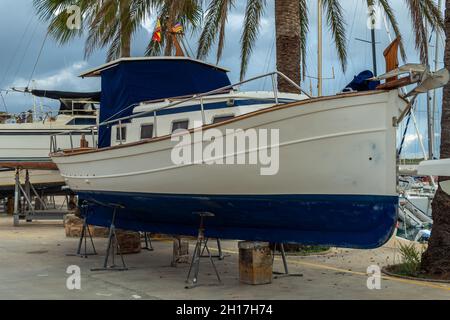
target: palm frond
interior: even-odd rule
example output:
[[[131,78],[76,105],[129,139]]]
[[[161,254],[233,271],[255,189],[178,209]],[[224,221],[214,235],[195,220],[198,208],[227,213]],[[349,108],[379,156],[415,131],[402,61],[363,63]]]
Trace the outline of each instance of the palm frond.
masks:
[[[412,21],[415,38],[415,44],[416,48],[419,52],[422,64],[428,64],[428,35],[424,17],[422,9],[421,0],[405,0],[409,10]]]
[[[392,7],[388,0],[379,0],[379,2],[385,13],[387,18],[392,26],[393,29],[396,36],[396,37],[400,37],[400,51],[403,62],[407,60],[406,52],[401,34],[396,16]]]
[[[341,65],[343,72],[345,72],[347,64],[347,59],[346,36],[346,27],[343,10],[339,0],[324,0],[323,2],[324,8],[327,13],[327,21],[333,37],[338,55]]]
[[[222,55],[225,41],[225,33],[227,20],[228,16],[228,12],[233,6],[234,5],[233,0],[224,0],[225,4],[225,5],[222,6],[219,21],[219,38],[218,47],[217,51],[216,64],[218,64]]]
[[[208,7],[205,19],[205,23],[199,39],[197,53],[197,59],[204,59],[208,55],[209,51],[213,44],[216,38],[219,25],[220,17],[222,10],[223,4],[228,0],[212,0]]]
[[[218,63],[222,55],[225,39],[225,30],[229,11],[233,5],[234,0],[212,0],[208,8],[205,20],[206,21],[200,37],[197,53],[197,59],[204,59],[208,54],[217,37],[219,40],[216,61]]]
[[[66,43],[75,37],[83,35],[83,27],[79,29],[71,29],[67,27],[67,22],[71,14],[68,10],[74,5],[79,6],[81,15],[82,22],[87,20],[90,16],[95,7],[94,0],[33,0],[33,4],[37,12],[38,17],[43,21],[49,21],[48,30],[49,34],[60,44],[64,44]]]
[[[113,37],[112,40],[108,40],[109,46],[107,53],[107,61],[112,61],[121,57],[121,36],[120,32],[115,32]]]
[[[150,41],[147,47],[145,54],[147,56],[161,56],[163,52],[163,50],[165,46],[165,40],[166,42],[165,36],[162,35],[161,37],[161,41],[160,43],[155,41]]]
[[[420,0],[421,9],[425,18],[426,21],[439,32],[442,32],[445,28],[443,16],[438,7],[435,0],[422,0],[421,2]]]
[[[240,79],[243,79],[247,71],[249,58],[252,52],[254,44],[256,40],[259,31],[261,16],[263,15],[266,2],[265,0],[247,0],[244,21],[244,28],[243,33],[241,37],[241,64]]]
[[[89,31],[85,46],[85,57],[88,57],[97,49],[105,47],[112,41],[118,37],[120,37],[120,23],[117,18],[118,14],[118,9],[116,0],[105,0],[101,7],[96,10],[96,14],[93,17],[89,26]],[[112,56],[112,51],[108,52],[108,56]]]
[[[429,61],[428,52],[428,25],[432,26],[437,32],[442,32],[444,29],[444,23],[442,15],[437,6],[435,0],[405,0],[410,12],[411,19],[412,19],[415,38],[416,49],[419,51],[422,63],[426,65]]]

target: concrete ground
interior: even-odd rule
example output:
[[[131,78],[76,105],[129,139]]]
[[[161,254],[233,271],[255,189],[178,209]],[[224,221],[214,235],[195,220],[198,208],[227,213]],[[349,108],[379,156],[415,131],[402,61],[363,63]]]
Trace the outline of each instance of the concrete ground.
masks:
[[[185,289],[185,279],[188,269],[188,264],[171,267],[172,243],[168,241],[153,241],[154,251],[143,251],[138,254],[126,255],[125,258],[130,270],[126,271],[92,272],[90,268],[102,266],[106,244],[106,239],[94,239],[99,255],[86,258],[65,255],[75,252],[78,239],[65,237],[64,229],[61,222],[21,222],[20,227],[13,227],[12,217],[3,215],[0,218],[0,299],[450,299],[450,285],[406,280],[388,277],[382,277],[380,290],[371,290],[367,288],[367,266],[372,265],[385,265],[399,260],[398,249],[391,243],[376,250],[364,250],[334,249],[327,255],[306,257],[288,256],[290,272],[303,275],[274,279],[270,285],[255,286],[240,284],[238,276],[237,241],[222,241],[228,257],[216,263],[222,277],[223,285],[214,285],[216,280],[208,259],[202,259],[200,270],[199,283],[204,284],[193,289]],[[78,265],[81,270],[81,290],[69,290],[66,286],[68,275],[65,270],[72,265]],[[282,271],[281,259],[276,258],[274,269]]]

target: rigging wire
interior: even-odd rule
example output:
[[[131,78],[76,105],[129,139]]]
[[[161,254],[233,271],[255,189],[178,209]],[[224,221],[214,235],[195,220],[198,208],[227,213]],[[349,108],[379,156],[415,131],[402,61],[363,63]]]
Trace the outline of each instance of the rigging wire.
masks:
[[[181,37],[181,42],[187,52],[188,56],[190,55],[190,57],[194,58],[195,56],[194,52],[189,44],[189,41],[186,41],[184,37]]]
[[[347,43],[347,47],[350,48],[350,41],[351,41],[353,37],[353,33],[356,20],[357,14],[359,11],[359,7],[360,3],[361,2],[357,1],[353,15],[352,23]],[[354,74],[355,72],[355,67],[353,63],[353,60],[351,59],[352,55],[350,54],[348,57],[349,66],[352,70]]]
[[[0,90],[0,96],[4,105],[4,107],[7,114],[8,112],[8,108],[6,102],[2,93],[1,92]]]
[[[14,49],[13,54],[9,62],[6,70],[0,82],[0,86],[3,85],[3,84],[6,79],[7,75],[9,72],[11,68],[16,57],[16,54],[14,53],[18,52],[27,33],[32,21],[33,21],[34,16],[32,15],[27,24],[21,36],[17,46],[15,50]]]
[[[27,87],[28,88],[31,82],[35,71],[40,58],[45,45],[45,43],[48,37],[49,33],[49,31],[47,31],[45,36],[38,54],[38,56],[35,63],[31,74],[28,82]]]
[[[266,57],[264,61],[265,71],[265,73],[268,73],[268,69],[270,68],[270,64],[269,66],[272,57],[275,44],[275,29],[272,35],[272,39],[271,43],[272,43],[270,50],[267,53]],[[262,87],[263,89],[261,90],[264,90],[266,85],[266,82],[267,78],[265,77],[263,81]],[[276,68],[277,70],[277,67]]]
[[[19,64],[14,75],[13,79],[16,79],[21,69],[26,56],[31,44],[35,34],[37,30],[36,26],[36,24],[34,29],[33,27],[33,31],[29,40],[26,46],[22,56],[19,62]]]

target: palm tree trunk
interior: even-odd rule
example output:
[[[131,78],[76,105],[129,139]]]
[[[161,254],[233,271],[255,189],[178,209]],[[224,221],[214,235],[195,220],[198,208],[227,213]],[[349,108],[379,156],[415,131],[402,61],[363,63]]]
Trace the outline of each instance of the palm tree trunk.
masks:
[[[300,35],[300,6],[299,1],[285,0],[275,0],[276,43],[276,60],[277,70],[284,74],[296,83],[300,85],[300,64],[301,58]],[[278,77],[278,90],[281,92],[289,92],[298,93],[298,90],[281,77]]]
[[[422,257],[422,270],[429,274],[433,274],[450,275],[450,196],[445,193],[439,187],[432,204],[433,225],[431,237],[428,244],[428,248],[424,253]],[[443,90],[442,114],[441,123],[441,138],[440,155],[442,159],[446,158],[450,158],[450,84],[447,84]],[[445,23],[445,28],[446,40],[444,58],[445,67],[450,70],[450,0],[446,0]],[[440,182],[441,181],[450,179],[449,177],[439,177]]]
[[[120,33],[121,49],[121,57],[131,57],[131,32],[129,24],[130,10],[129,4],[130,0],[120,0],[120,12],[121,18],[120,28],[121,35]]]

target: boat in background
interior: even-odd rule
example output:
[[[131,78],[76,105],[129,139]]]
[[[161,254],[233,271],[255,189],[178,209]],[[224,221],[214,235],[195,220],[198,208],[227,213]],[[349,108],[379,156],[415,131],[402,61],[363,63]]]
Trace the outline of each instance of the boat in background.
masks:
[[[65,184],[64,180],[61,176],[58,170],[29,170],[30,175],[31,175],[34,188],[41,193],[43,192],[46,194],[51,194],[55,195],[65,193],[62,188]],[[0,172],[0,198],[12,197],[14,195],[15,177],[15,169],[11,169],[3,168]],[[23,183],[26,178],[26,171],[21,170],[20,173],[20,179]]]
[[[428,175],[446,177],[450,177],[450,159],[441,159],[439,160],[432,160],[422,161],[419,165],[418,170],[418,174],[424,175]],[[450,180],[442,180],[438,182],[440,186],[445,193],[450,194]]]
[[[397,231],[397,236],[413,241],[427,241],[429,236],[429,231],[431,230],[433,222],[432,217],[432,209],[431,205],[435,194],[435,187],[430,181],[430,177],[425,177],[417,176],[417,171],[415,168],[415,174],[412,176],[405,176],[403,175],[399,177],[399,192],[400,196],[399,201],[399,225]]]
[[[50,135],[78,130],[72,138],[68,136],[60,141],[62,147],[80,146],[80,140],[83,134],[91,134],[91,131],[83,131],[82,129],[97,124],[97,111],[95,106],[100,99],[100,92],[82,93],[40,90],[32,90],[27,92],[37,97],[53,99],[60,101],[60,106],[56,116],[49,112],[40,112],[28,111],[16,115],[10,114],[2,116],[3,120],[0,124],[0,196],[5,197],[14,195],[15,175],[15,169],[23,167],[32,168],[29,172],[34,186],[37,190],[52,194],[61,193],[61,187],[65,185],[64,179],[60,175],[58,170],[51,161],[49,155]],[[26,172],[21,172],[21,177],[24,178]],[[91,141],[92,145],[97,141]]]
[[[9,119],[0,124],[0,164],[6,162],[50,162],[49,153],[50,136],[56,133],[60,133],[78,130],[97,124],[97,112],[95,106],[100,99],[100,92],[88,93],[81,93],[38,90],[31,90],[30,93],[35,96],[58,100],[60,104],[59,110],[54,117],[51,112],[23,112],[18,115],[11,115]],[[71,147],[71,141],[68,137],[61,142],[61,147],[67,148]],[[79,143],[79,139],[72,139],[73,143]],[[78,138],[83,134],[77,131]]]

